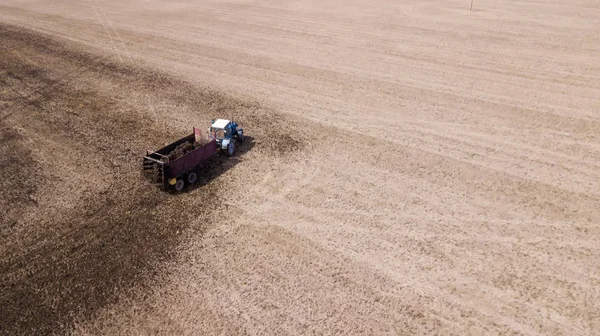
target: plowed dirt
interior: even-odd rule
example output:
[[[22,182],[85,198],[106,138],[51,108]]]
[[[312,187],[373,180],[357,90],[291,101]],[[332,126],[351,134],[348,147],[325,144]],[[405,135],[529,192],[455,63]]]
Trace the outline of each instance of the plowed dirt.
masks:
[[[93,0],[80,2],[6,0],[0,7],[0,334],[376,334],[507,334],[596,335],[600,329],[600,78],[599,6],[589,1],[474,1],[473,12],[464,1],[244,1],[214,2]],[[191,133],[192,125],[205,129],[214,118],[233,118],[244,127],[246,140],[232,159],[221,155],[202,167],[198,183],[179,194],[165,193],[141,177],[141,155]]]

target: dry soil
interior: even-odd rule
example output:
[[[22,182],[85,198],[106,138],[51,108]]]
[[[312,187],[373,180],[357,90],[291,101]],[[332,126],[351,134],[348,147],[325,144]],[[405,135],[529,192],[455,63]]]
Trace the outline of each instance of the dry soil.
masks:
[[[376,1],[344,0],[303,1],[3,0],[0,7],[0,334],[276,334],[458,334],[596,335],[600,333],[600,6],[596,1],[475,0],[471,13],[468,1]],[[213,118],[233,118],[242,124],[248,139],[233,158],[217,157],[204,167],[198,183],[180,194],[164,193],[140,177],[142,154],[190,133],[192,126],[206,127]]]

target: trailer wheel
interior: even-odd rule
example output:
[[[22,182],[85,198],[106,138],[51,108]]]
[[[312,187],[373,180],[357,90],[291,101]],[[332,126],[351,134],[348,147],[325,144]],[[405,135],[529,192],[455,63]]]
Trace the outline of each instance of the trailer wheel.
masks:
[[[190,184],[192,184],[196,182],[197,180],[197,174],[195,172],[191,172],[187,174],[187,182]]]
[[[185,185],[185,183],[183,179],[178,179],[175,185],[175,190],[179,192],[179,191],[183,190],[183,189]]]
[[[233,141],[229,143],[227,147],[227,153],[230,157],[234,155],[235,151],[235,141],[234,143]]]

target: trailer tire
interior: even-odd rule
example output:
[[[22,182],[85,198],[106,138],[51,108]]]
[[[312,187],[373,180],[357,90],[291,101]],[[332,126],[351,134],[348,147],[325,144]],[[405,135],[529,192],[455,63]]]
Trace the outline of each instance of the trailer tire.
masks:
[[[174,187],[176,191],[180,191],[184,189],[185,183],[183,179],[177,179],[177,181]]]
[[[229,142],[229,144],[227,146],[227,155],[230,157],[234,155],[235,153],[235,142],[231,141],[233,142]]]
[[[197,180],[197,174],[195,172],[191,172],[187,174],[187,182],[190,184],[194,184]]]

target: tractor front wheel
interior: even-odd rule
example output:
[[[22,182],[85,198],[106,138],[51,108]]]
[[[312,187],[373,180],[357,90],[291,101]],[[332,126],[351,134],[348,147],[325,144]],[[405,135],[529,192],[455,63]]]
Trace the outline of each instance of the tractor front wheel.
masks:
[[[235,153],[235,142],[232,141],[228,144],[227,149],[227,153],[230,157],[234,155]]]
[[[241,144],[244,140],[243,129],[242,131],[241,129],[237,131],[237,139]]]

